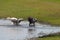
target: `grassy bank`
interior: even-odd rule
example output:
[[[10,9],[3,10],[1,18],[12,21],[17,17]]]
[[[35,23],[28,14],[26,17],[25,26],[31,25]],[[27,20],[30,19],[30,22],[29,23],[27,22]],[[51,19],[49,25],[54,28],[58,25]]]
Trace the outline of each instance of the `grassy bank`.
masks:
[[[52,37],[40,38],[36,39],[39,40],[60,40],[60,36],[52,36]]]
[[[43,22],[44,23],[48,22],[48,23],[56,25],[54,24],[59,25],[60,25],[60,0],[0,0],[0,18],[11,16],[12,18],[12,16],[17,17],[22,17],[26,19],[27,19],[28,16],[36,17],[38,20]]]

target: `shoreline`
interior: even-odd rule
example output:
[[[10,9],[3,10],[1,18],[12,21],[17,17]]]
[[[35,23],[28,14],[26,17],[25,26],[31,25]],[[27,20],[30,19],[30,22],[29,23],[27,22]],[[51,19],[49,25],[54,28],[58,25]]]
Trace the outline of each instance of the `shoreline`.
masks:
[[[53,33],[46,35],[33,38],[30,38],[30,40],[35,40],[42,39],[50,37],[54,37],[58,36],[59,37],[60,36],[60,32],[56,33]]]
[[[60,25],[58,24],[52,24],[48,22],[38,21],[38,23],[48,25],[59,27],[60,27]]]

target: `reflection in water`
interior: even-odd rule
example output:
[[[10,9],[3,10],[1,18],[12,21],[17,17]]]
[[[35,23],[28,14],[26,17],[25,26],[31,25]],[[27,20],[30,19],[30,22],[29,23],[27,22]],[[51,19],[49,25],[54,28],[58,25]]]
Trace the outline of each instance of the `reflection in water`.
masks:
[[[35,29],[28,29],[28,34],[31,35],[35,34]]]
[[[31,40],[29,39],[35,37],[36,29],[34,28],[29,28],[27,32],[29,32],[26,34],[28,34],[26,38],[28,39],[26,40]]]

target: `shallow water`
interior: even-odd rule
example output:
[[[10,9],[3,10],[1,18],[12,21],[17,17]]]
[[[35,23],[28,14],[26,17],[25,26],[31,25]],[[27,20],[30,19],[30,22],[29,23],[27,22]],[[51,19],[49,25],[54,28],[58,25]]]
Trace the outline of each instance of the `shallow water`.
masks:
[[[60,32],[60,27],[52,27],[49,25],[45,25],[37,23],[36,24],[34,28],[33,26],[31,27],[30,28],[28,24],[30,23],[27,21],[22,21],[18,26],[14,25],[13,25],[11,21],[7,20],[0,19],[0,40],[27,40],[27,39],[40,36],[52,33]]]

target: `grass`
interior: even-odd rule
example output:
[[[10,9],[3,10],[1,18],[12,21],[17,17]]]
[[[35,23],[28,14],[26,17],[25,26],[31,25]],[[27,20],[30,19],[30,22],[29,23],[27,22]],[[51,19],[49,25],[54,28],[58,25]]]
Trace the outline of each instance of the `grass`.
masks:
[[[32,17],[36,17],[39,21],[47,22],[54,25],[60,25],[60,0],[0,0],[0,18],[11,16],[12,18],[13,16],[18,18],[23,17],[25,19],[27,19],[27,17],[32,16]]]
[[[60,40],[60,36],[51,36],[53,37],[41,38],[36,39],[38,40]]]

